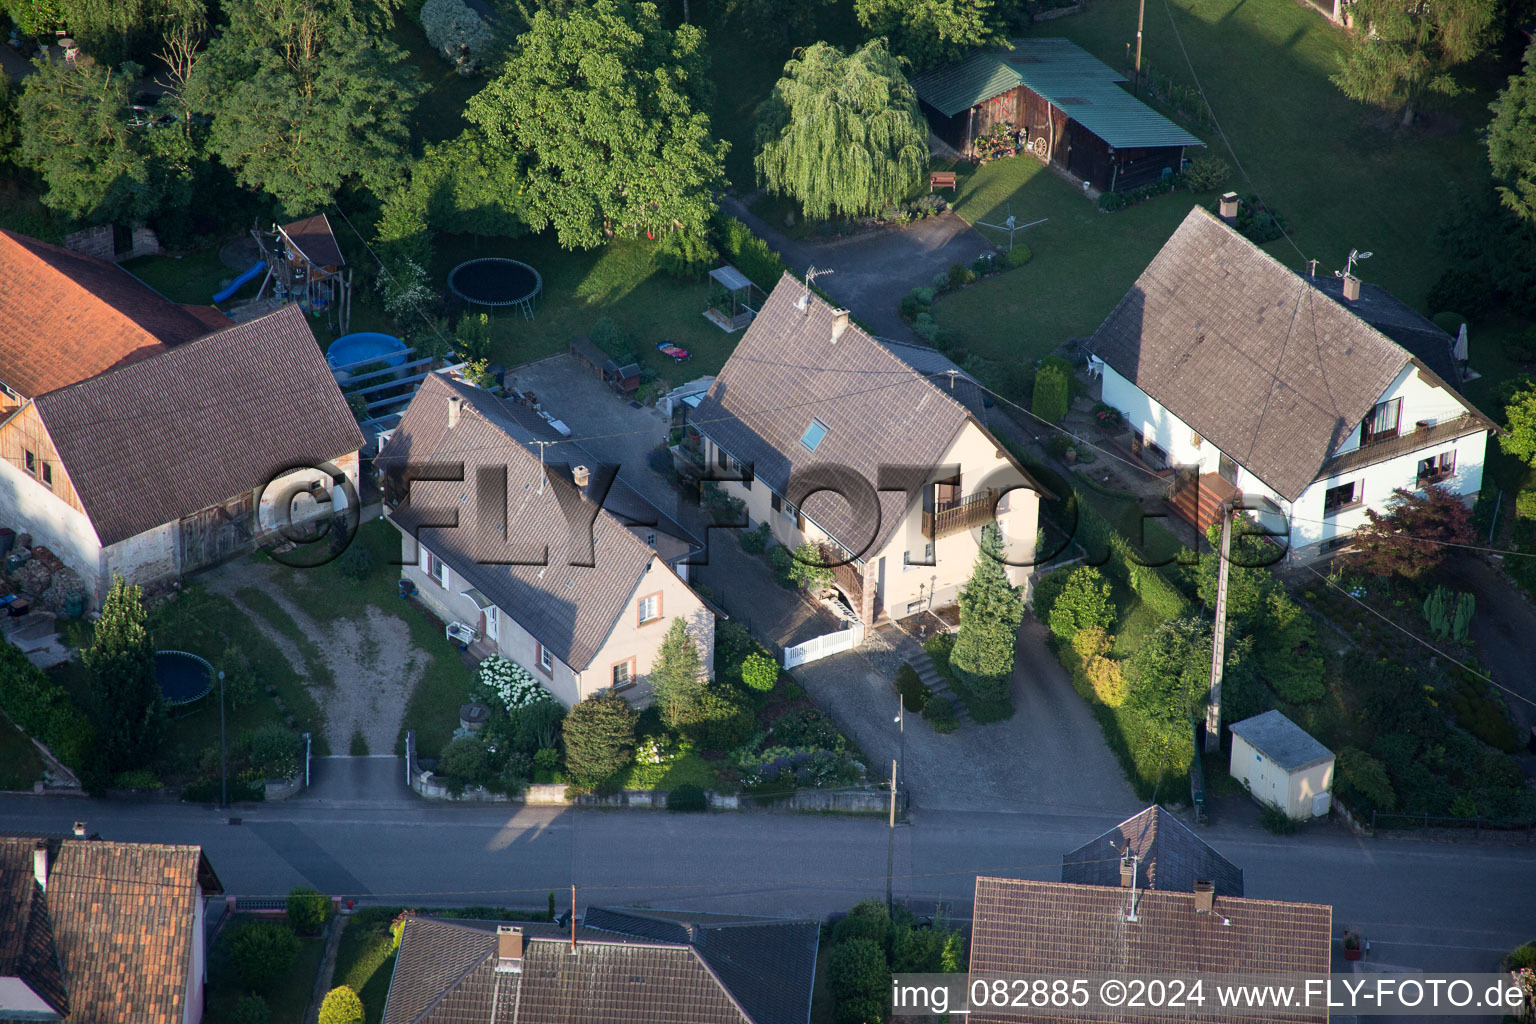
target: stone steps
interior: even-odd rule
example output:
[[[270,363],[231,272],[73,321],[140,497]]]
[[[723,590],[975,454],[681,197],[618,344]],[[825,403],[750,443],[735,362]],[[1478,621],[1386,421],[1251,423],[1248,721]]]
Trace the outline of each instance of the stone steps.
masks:
[[[948,699],[954,708],[957,719],[961,724],[971,724],[972,720],[968,707],[953,692],[946,679],[935,667],[932,659],[919,643],[909,635],[899,630],[892,630],[888,637],[899,656],[916,670],[919,680],[935,694]]]

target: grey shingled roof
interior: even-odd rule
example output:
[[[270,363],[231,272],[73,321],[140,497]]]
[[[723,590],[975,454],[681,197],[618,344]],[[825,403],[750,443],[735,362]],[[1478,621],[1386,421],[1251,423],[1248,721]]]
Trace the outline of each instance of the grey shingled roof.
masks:
[[[693,945],[756,1024],[804,1024],[808,1020],[819,938],[819,923],[808,920],[790,920],[745,916],[589,907],[582,920],[585,926],[632,936]]]
[[[38,397],[35,403],[73,486],[104,547],[263,486],[284,471],[357,452],[364,440],[300,308],[291,304],[268,315],[171,348],[159,354]]]
[[[513,419],[510,405],[485,391],[434,373],[424,381],[375,463],[389,475],[409,474],[411,466],[428,463],[463,465],[463,482],[416,481],[391,519],[407,533],[420,529],[419,541],[447,564],[457,577],[481,592],[574,671],[584,670],[602,646],[646,573],[669,572],[653,552],[606,509],[598,511],[592,526],[594,567],[573,566],[570,533],[560,496],[578,500],[568,477],[551,472],[540,494],[541,460],[525,447],[534,434]],[[483,513],[476,498],[480,472],[505,473],[505,534],[499,506]],[[459,425],[447,427],[448,401],[454,395],[464,400]],[[434,513],[457,509],[459,527],[446,529],[423,524],[442,521]],[[550,447],[546,463],[586,460]],[[547,564],[508,565],[506,561],[537,561],[547,552]]]
[[[610,935],[579,927],[575,955],[571,952],[568,934],[548,926],[523,924],[524,946],[520,972],[497,972],[496,922],[450,921],[413,917],[407,920],[396,960],[384,1016],[385,1024],[738,1024],[755,1024],[692,947],[633,939],[616,940]]]
[[[1359,300],[1344,300],[1342,279],[1330,275],[1309,279],[1313,285],[1400,345],[1442,379],[1457,386],[1463,383],[1460,368],[1451,356],[1455,339],[1430,320],[1379,285],[1362,281]]]
[[[971,974],[1079,976],[1105,973],[1121,978],[1188,978],[1194,974],[1328,974],[1331,958],[1331,908],[1325,905],[1216,896],[1212,914],[1196,913],[1194,894],[1142,890],[1137,897],[1137,922],[1126,921],[1130,890],[1091,885],[979,877],[976,884],[970,962]],[[1130,1024],[1168,1022],[1168,1010],[1126,1008],[1112,1017],[1081,1018],[1068,1009],[1030,1009],[1027,1019],[1035,1023],[1109,1018]],[[1015,1024],[1025,1018],[1015,1009],[971,1012],[970,1023]],[[1320,1006],[1286,1020],[1322,1024],[1328,1020],[1328,1007]],[[1249,1019],[1223,1016],[1209,1005],[1193,1019],[1210,1020]]]
[[[1068,39],[1052,37],[1028,37],[1011,40],[1011,48],[999,47],[980,51],[954,65],[915,76],[911,82],[920,99],[949,117],[1021,85],[1043,97],[1113,148],[1201,146],[1205,143],[1122,88],[1125,77]]]
[[[936,384],[962,404],[981,422],[986,422],[986,392],[974,377],[962,369],[943,353],[932,347],[880,338],[881,344],[894,355]],[[955,374],[951,380],[951,370]]]
[[[967,421],[976,422],[965,406],[947,393],[947,387],[926,377],[851,321],[834,343],[832,330],[839,311],[812,293],[803,309],[804,284],[785,273],[688,421],[738,461],[752,463],[755,476],[783,496],[792,472],[827,466],[847,467],[875,487],[881,465],[936,466]],[[871,542],[871,523],[841,498],[826,492],[811,495],[800,507],[806,517],[858,557],[883,547],[907,512],[901,493],[886,490],[878,493],[879,522]],[[814,417],[827,426],[827,434],[813,453],[800,440]]]
[[[1273,710],[1231,725],[1230,730],[1287,772],[1294,772],[1328,761],[1334,757],[1332,752],[1279,711]]]
[[[1297,499],[1317,476],[1320,468],[1367,414],[1411,359],[1409,353],[1355,314],[1319,291],[1204,209],[1195,207],[1093,336],[1090,351],[1289,501]],[[1420,366],[1429,381],[1456,394],[1442,379]]]
[[[1063,857],[1061,882],[1120,887],[1120,858],[1126,851],[1138,855],[1138,886],[1163,891],[1192,893],[1197,880],[1213,882],[1217,896],[1241,897],[1244,891],[1242,871],[1214,850],[1180,820],[1160,806],[1151,806]]]

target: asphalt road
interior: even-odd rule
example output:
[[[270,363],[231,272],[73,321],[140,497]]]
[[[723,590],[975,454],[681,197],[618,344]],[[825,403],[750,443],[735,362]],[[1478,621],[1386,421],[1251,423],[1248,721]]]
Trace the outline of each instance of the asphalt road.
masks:
[[[375,903],[542,905],[551,890],[563,904],[574,881],[579,906],[604,903],[820,917],[866,897],[884,898],[889,831],[882,819],[756,813],[699,815],[426,803],[392,782],[400,768],[393,758],[320,761],[316,790],[288,802],[238,809],[242,824],[228,825],[225,813],[198,806],[16,796],[0,797],[0,831],[65,831],[78,818],[109,839],[202,844],[229,893],[275,896],[301,884]],[[1245,871],[1247,896],[1333,904],[1335,931],[1355,927],[1371,941],[1373,962],[1410,969],[1491,970],[1501,953],[1536,936],[1536,847],[1355,839],[1334,829],[1280,838],[1240,822],[1208,828],[1206,840]],[[1085,812],[1025,813],[919,811],[895,831],[894,888],[897,898],[949,902],[966,917],[976,874],[1058,879],[1061,855],[1116,823]]]

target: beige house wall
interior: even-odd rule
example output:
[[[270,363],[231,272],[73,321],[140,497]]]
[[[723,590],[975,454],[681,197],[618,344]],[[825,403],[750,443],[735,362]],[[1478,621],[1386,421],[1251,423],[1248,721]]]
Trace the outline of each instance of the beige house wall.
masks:
[[[1280,806],[1292,818],[1303,819],[1328,812],[1328,801],[1318,808],[1313,801],[1317,795],[1331,793],[1334,765],[1334,758],[1294,773],[1286,771],[1240,736],[1233,732],[1229,773],[1244,785],[1260,803]]]

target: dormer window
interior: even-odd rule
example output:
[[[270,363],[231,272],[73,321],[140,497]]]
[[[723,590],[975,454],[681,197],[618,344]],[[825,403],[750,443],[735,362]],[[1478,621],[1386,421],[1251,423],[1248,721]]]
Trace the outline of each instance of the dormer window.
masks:
[[[818,419],[813,419],[802,436],[801,442],[808,450],[815,452],[829,430],[827,426]]]

